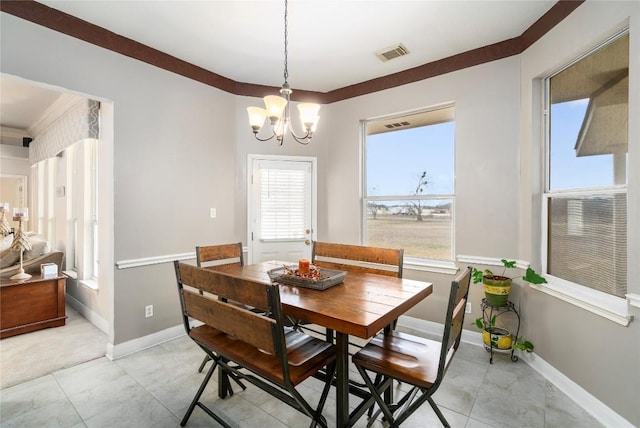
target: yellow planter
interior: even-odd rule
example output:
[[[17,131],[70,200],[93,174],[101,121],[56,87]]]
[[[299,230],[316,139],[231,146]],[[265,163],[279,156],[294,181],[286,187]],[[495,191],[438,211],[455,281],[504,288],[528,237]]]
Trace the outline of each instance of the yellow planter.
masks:
[[[507,277],[493,275],[489,276],[485,275],[483,278],[485,297],[489,305],[498,307],[499,306],[505,306],[508,300],[511,288],[512,279]]]
[[[482,335],[484,344],[487,346],[491,346],[498,349],[505,350],[511,349],[512,343],[513,338],[508,330],[496,327],[490,327],[489,330],[483,330]]]

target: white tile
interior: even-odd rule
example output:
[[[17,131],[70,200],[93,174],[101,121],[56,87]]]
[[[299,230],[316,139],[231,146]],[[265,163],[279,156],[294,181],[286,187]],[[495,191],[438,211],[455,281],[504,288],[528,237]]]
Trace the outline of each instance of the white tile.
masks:
[[[46,408],[50,409],[52,405],[62,407],[68,402],[67,398],[53,376],[49,375],[15,386],[0,390],[0,412],[3,422],[12,419],[17,418],[24,414],[36,412]]]

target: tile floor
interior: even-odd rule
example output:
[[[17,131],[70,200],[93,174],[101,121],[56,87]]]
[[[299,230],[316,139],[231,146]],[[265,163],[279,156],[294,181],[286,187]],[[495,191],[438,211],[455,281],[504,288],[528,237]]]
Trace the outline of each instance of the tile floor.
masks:
[[[49,374],[33,380],[0,390],[0,424],[3,428],[18,427],[155,427],[177,427],[204,375],[196,372],[204,354],[186,336],[113,361],[103,357]],[[487,351],[475,345],[462,344],[440,388],[434,398],[453,427],[481,428],[492,427],[575,427],[586,428],[603,426],[522,361],[514,363],[505,356],[497,356],[490,366]],[[204,402],[235,427],[308,427],[307,418],[251,385],[224,401],[217,398],[217,385],[211,380]],[[408,420],[402,427],[441,427],[430,406],[425,405]],[[197,407],[186,427],[210,427],[219,425]],[[335,426],[335,397],[332,390],[324,411],[330,426]],[[320,385],[314,378],[301,385],[303,396],[319,395]],[[362,418],[356,426],[365,428],[367,420]],[[371,426],[378,428],[386,425],[376,420]]]

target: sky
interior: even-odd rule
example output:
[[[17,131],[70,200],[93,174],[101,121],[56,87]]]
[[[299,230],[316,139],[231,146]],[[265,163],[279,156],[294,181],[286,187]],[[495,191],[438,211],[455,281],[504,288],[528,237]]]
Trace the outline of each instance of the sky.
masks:
[[[414,196],[421,173],[426,170],[429,183],[424,189],[423,194],[454,194],[454,155],[455,121],[446,123],[367,136],[366,152],[367,174],[367,193],[371,196]],[[551,124],[550,180],[552,190],[613,185],[613,162],[612,155],[587,156],[578,158],[574,148],[588,104],[588,99],[553,104],[551,108]]]
[[[612,155],[605,155],[576,157],[575,146],[588,104],[588,98],[564,103],[551,104],[551,119],[550,184],[552,190],[613,185],[613,162]],[[554,126],[554,124],[561,124],[561,126]]]
[[[454,194],[454,122],[447,123],[378,134],[367,137],[367,193],[372,196],[389,195],[405,196],[414,195],[422,172],[426,170],[428,183],[422,194]]]

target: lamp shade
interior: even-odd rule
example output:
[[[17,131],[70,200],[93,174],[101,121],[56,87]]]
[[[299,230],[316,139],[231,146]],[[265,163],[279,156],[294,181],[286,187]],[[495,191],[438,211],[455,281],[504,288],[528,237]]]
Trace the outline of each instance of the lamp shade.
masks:
[[[307,132],[315,128],[314,126],[319,119],[318,114],[321,106],[319,104],[311,103],[299,103],[298,106],[300,117],[303,127]]]
[[[263,98],[268,117],[269,117],[271,124],[275,124],[282,116],[285,108],[287,104],[287,100],[281,96],[273,95],[268,95]]]
[[[260,130],[264,123],[267,113],[265,109],[258,107],[247,107],[247,113],[248,111],[250,125],[254,132],[258,132]]]

